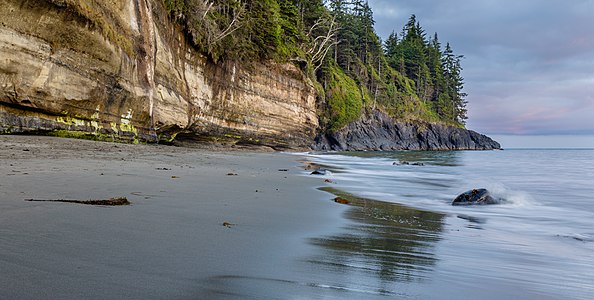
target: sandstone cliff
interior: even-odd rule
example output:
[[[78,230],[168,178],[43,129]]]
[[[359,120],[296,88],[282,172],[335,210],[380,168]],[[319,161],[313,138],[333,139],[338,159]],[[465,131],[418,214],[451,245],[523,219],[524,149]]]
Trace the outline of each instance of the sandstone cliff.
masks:
[[[315,90],[309,80],[295,67],[289,64],[255,63],[248,67],[232,62],[214,64],[193,50],[179,27],[169,21],[160,1],[144,0],[0,0],[0,133],[19,133],[53,131],[63,132],[71,135],[75,132],[117,140],[169,141],[173,138],[206,141],[229,141],[233,143],[247,143],[262,144],[277,148],[301,147],[309,144],[318,126],[315,104]]]
[[[318,150],[334,150],[338,151],[367,150],[483,150],[501,149],[500,145],[488,137],[472,131],[460,128],[436,124],[408,123],[396,122],[385,114],[378,111],[365,113],[360,121],[351,123],[344,128],[335,132],[325,133],[318,136],[312,148]]]

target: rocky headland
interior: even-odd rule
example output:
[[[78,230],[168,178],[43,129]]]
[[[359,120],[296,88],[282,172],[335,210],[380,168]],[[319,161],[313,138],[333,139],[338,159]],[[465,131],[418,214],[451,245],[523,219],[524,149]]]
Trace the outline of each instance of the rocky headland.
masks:
[[[394,120],[382,112],[373,111],[364,114],[360,120],[352,123],[337,131],[324,133],[317,136],[311,148],[321,151],[326,151],[330,150],[339,151],[379,150],[383,151],[396,150],[486,150],[501,149],[500,144],[488,137],[473,131],[457,127],[438,124],[425,123],[399,122]]]
[[[0,0],[0,134],[29,133],[131,142],[191,143],[216,143],[230,145],[259,145],[275,149],[360,150],[433,149],[497,149],[500,145],[484,136],[464,129],[433,124],[398,122],[378,112],[367,113],[359,120],[337,131],[327,132],[320,127],[316,87],[300,68],[290,63],[266,62],[252,62],[248,65],[230,60],[216,63],[199,53],[188,40],[181,27],[170,19],[162,1],[144,0],[115,1],[29,0]]]

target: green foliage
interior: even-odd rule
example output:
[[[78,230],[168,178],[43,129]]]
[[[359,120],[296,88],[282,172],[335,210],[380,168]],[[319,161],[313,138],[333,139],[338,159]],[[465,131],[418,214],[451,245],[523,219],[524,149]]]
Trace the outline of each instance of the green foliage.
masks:
[[[462,56],[454,55],[448,42],[446,49],[442,51],[440,43],[436,34],[428,41],[422,28],[413,14],[401,32],[400,40],[394,32],[385,43],[385,53],[391,67],[404,74],[414,82],[415,95],[422,101],[431,116],[437,116],[439,121],[454,125],[463,125],[466,119],[466,102],[463,98],[467,95],[462,92],[463,86],[463,79],[460,75],[462,69],[460,63]]]
[[[295,45],[297,45],[302,36],[302,25],[300,21],[298,8],[289,0],[279,0],[279,4],[280,18],[279,22],[281,31],[280,35],[281,39],[281,42],[278,48],[280,57],[285,58],[285,59],[293,56],[296,49]]]
[[[246,47],[247,55],[252,57],[255,56],[259,59],[266,59],[274,57],[276,54],[280,54],[281,50],[283,29],[281,22],[280,6],[276,0],[255,0],[247,2],[247,10],[245,24],[240,30],[242,36],[249,37],[247,41],[240,41],[253,47]],[[286,48],[281,51],[286,53]],[[253,53],[251,56],[249,50]]]
[[[327,79],[328,85],[326,89],[326,99],[330,116],[328,127],[331,130],[336,130],[341,128],[351,122],[355,121],[361,116],[363,104],[363,97],[359,85],[351,78],[345,74],[341,68],[333,64],[331,64],[327,70]]]
[[[229,59],[246,61],[274,59],[285,61],[298,52],[297,44],[302,31],[302,26],[298,20],[298,10],[290,0],[216,0],[209,2],[202,0],[163,0],[171,16],[181,23],[198,49],[211,57],[215,62],[222,59]]]

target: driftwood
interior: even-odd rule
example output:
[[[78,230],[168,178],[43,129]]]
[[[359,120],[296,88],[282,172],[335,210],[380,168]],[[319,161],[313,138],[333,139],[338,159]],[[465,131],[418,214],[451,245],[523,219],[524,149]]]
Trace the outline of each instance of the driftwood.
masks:
[[[25,199],[25,201],[46,202],[56,202],[73,203],[91,205],[117,206],[125,205],[129,205],[130,203],[126,197],[117,197],[104,200],[78,200],[56,199]]]

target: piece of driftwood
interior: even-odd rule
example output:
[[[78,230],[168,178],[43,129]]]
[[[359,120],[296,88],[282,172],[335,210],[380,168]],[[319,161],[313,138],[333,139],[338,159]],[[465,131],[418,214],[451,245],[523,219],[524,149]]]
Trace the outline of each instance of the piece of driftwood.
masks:
[[[56,199],[25,199],[25,201],[48,202],[56,202],[73,203],[91,205],[117,206],[125,205],[129,205],[130,203],[126,197],[117,197],[104,200],[78,200]]]

